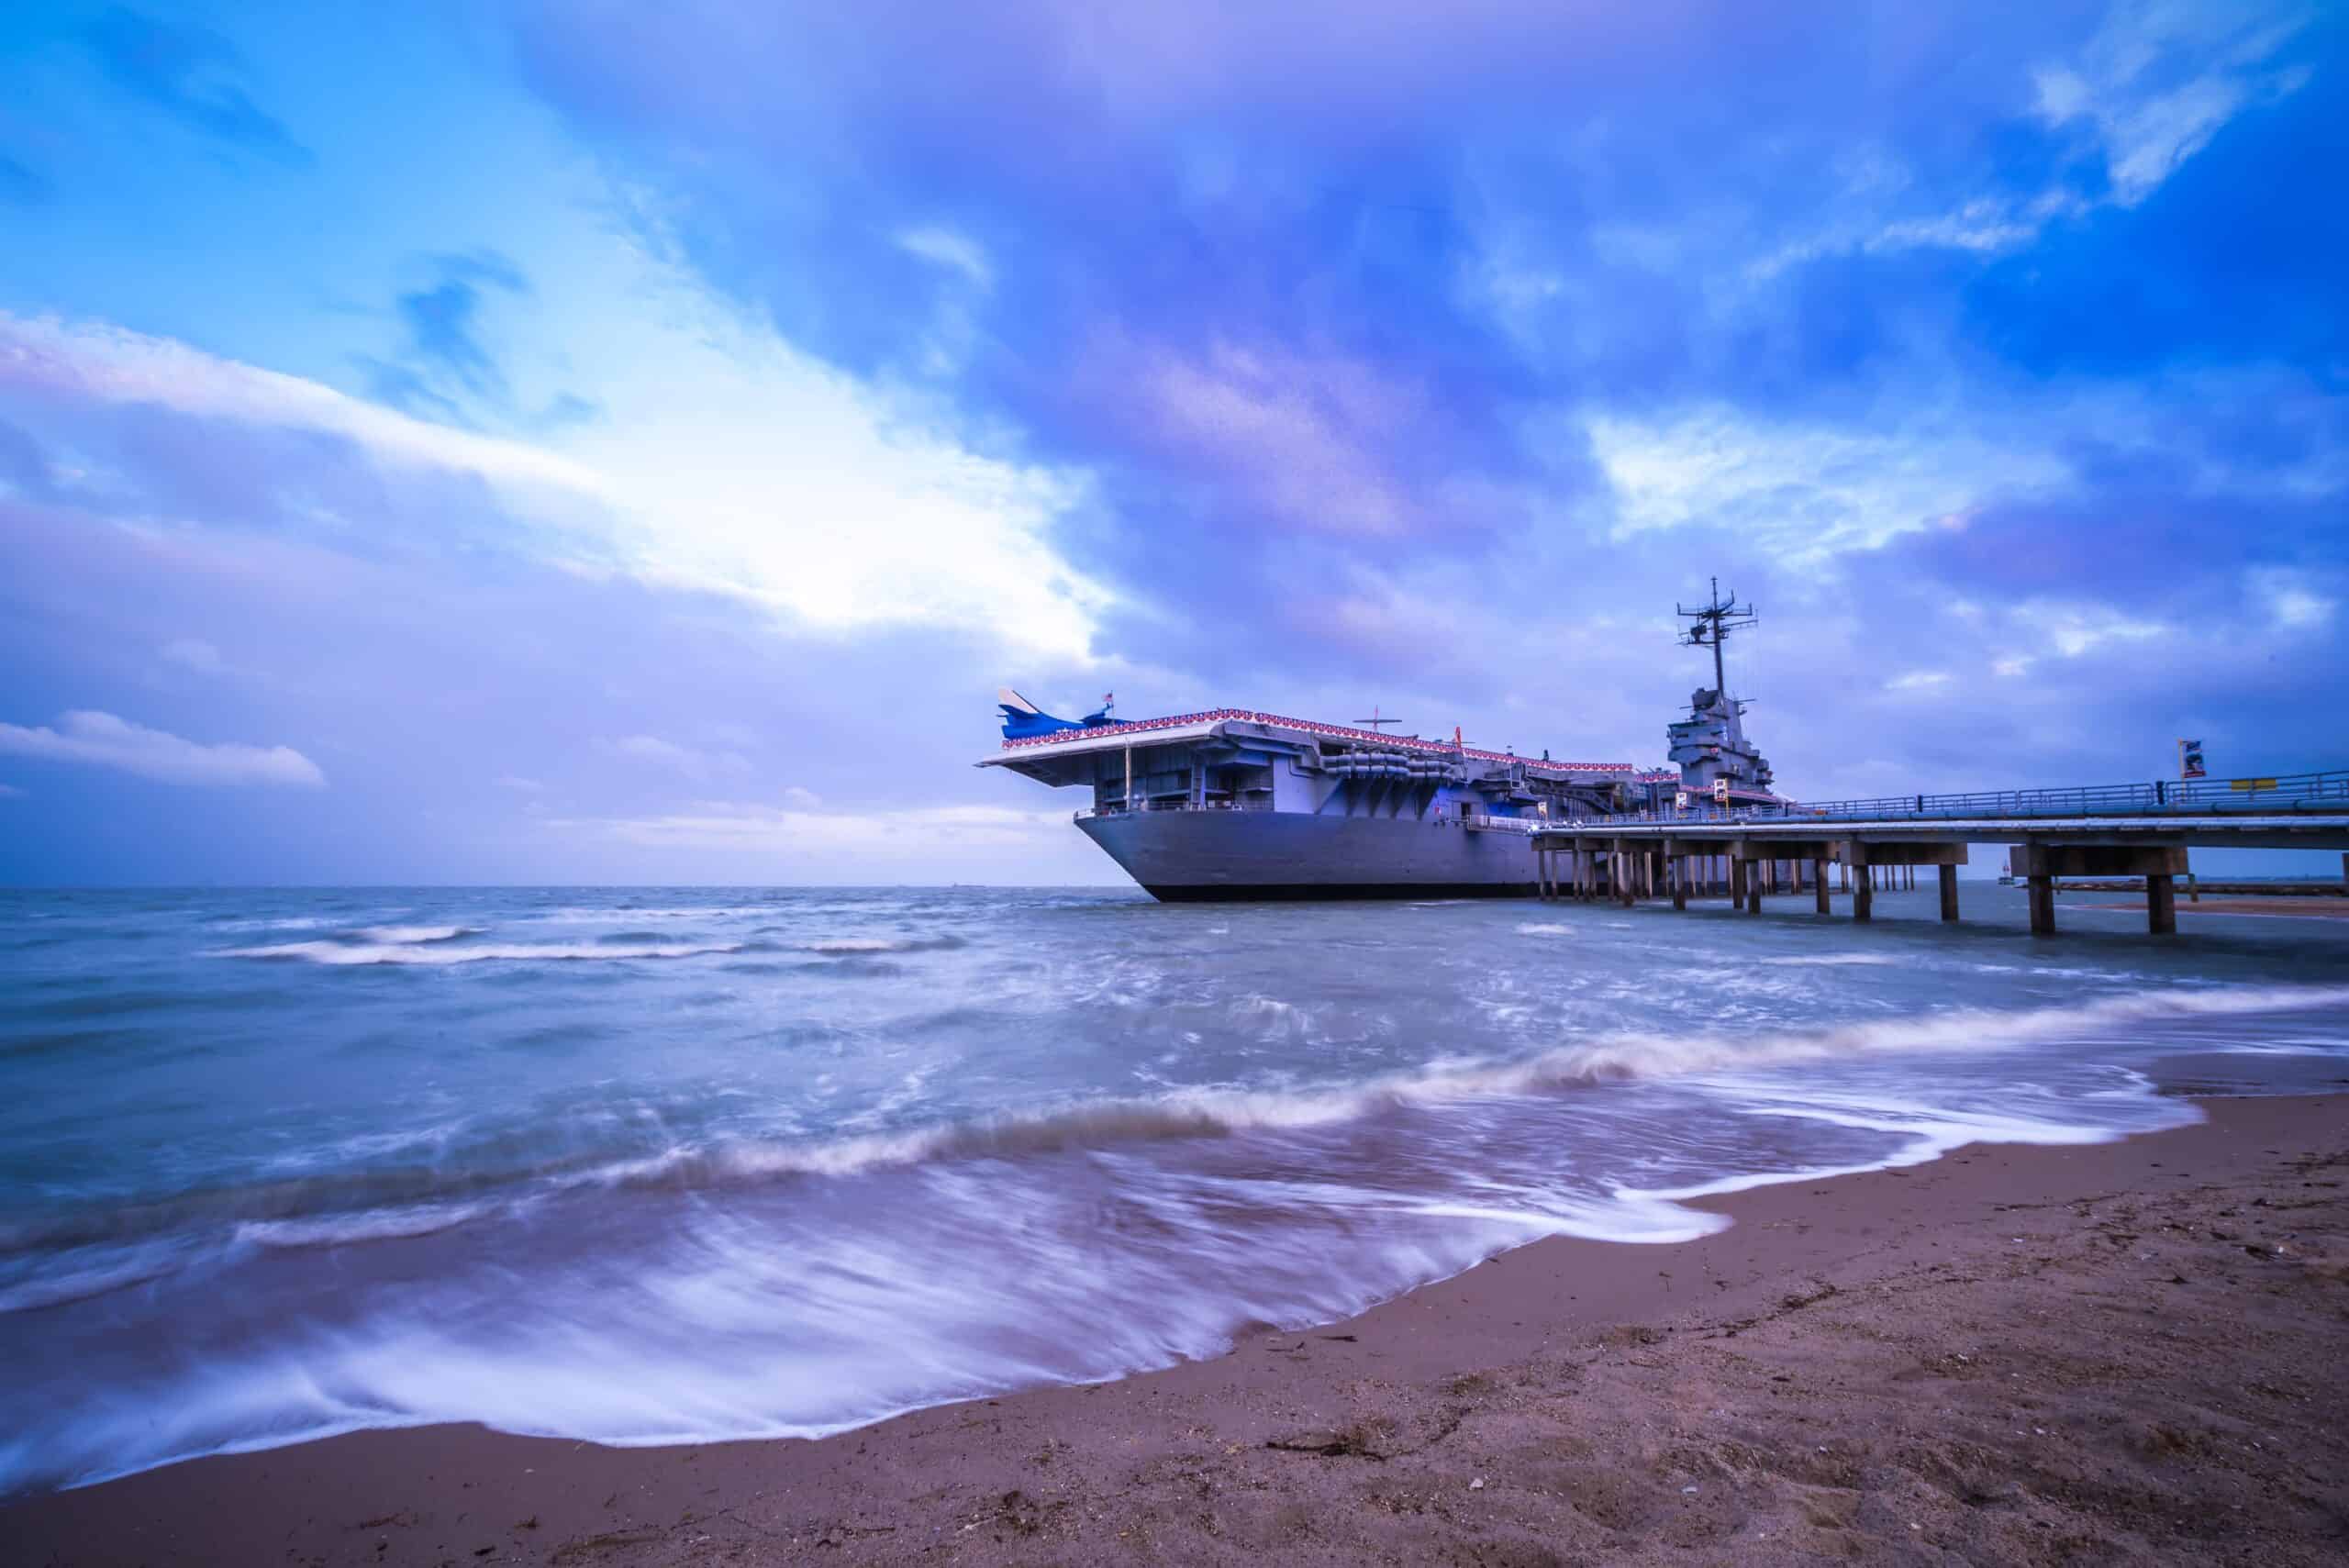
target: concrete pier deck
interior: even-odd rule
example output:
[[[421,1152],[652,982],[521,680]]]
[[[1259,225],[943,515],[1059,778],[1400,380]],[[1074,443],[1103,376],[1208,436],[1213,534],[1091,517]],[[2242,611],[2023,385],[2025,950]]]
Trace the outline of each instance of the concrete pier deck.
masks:
[[[1567,821],[1531,835],[1543,897],[1667,895],[1684,908],[1691,886],[1720,884],[1750,913],[1760,913],[1766,891],[1812,892],[1819,914],[1828,913],[1831,866],[1851,885],[1854,920],[1869,920],[1876,885],[1913,884],[1915,867],[1936,868],[1943,919],[1958,918],[1957,871],[1975,844],[2012,845],[2015,870],[2029,882],[2032,933],[2054,932],[2055,877],[2142,877],[2151,932],[2166,935],[2176,930],[2176,884],[2192,848],[2314,850],[2343,851],[2343,884],[2349,888],[2349,770],[2284,777],[1958,795],[1931,795],[1734,811],[1708,808]],[[1725,863],[1726,879],[1709,874]]]

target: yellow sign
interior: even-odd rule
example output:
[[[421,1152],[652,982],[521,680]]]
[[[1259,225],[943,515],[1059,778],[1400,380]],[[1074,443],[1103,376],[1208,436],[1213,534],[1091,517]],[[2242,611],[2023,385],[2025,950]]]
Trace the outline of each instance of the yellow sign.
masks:
[[[2264,779],[2237,779],[2231,781],[2231,788],[2236,791],[2250,791],[2277,788],[2277,781],[2272,777]]]

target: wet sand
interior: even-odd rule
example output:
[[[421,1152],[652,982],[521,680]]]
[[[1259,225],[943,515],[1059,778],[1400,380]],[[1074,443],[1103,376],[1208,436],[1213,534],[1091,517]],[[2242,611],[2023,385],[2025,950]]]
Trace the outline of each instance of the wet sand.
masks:
[[[273,1451],[196,1461],[0,1510],[12,1563],[1341,1563],[2255,1562],[2266,1565],[2343,1562],[2349,1540],[2349,1096],[2206,1100],[2208,1124],[2123,1143],[2064,1149],[1976,1145],[1928,1166],[1765,1188],[1705,1203],[1736,1223],[1709,1239],[1663,1248],[1545,1240],[1341,1323],[1301,1331],[1251,1330],[1230,1355],[1094,1387],[1044,1389],[917,1413],[829,1440],[625,1451],[456,1427],[355,1434]]]
[[[2323,895],[2262,897],[2205,896],[2194,901],[2181,893],[2174,903],[2179,914],[2228,915],[2313,918],[2349,919],[2349,898]],[[2065,903],[2064,906],[2143,912],[2147,907],[2143,898],[2132,902]]]

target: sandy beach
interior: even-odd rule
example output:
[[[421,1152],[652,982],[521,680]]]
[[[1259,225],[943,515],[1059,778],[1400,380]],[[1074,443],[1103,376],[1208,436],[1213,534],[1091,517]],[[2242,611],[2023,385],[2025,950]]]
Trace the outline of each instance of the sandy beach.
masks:
[[[2119,1143],[2064,1148],[1977,1145],[1925,1166],[1761,1188],[1705,1202],[1735,1221],[1717,1236],[1668,1247],[1544,1240],[1348,1320],[1302,1331],[1249,1330],[1229,1355],[1103,1385],[1047,1389],[918,1412],[831,1439],[630,1451],[450,1427],[354,1434],[277,1451],[210,1458],[13,1505],[0,1519],[15,1562],[44,1564],[223,1563],[1187,1562],[2337,1562],[2349,1548],[2349,1096],[2205,1100],[2205,1125]]]
[[[2191,914],[2327,919],[2349,919],[2349,898],[2322,895],[2279,897],[2205,896],[2198,900],[2180,897],[2175,906],[2180,911]],[[2132,902],[2102,902],[2076,906],[2081,907],[2143,912],[2146,907],[2142,898]]]

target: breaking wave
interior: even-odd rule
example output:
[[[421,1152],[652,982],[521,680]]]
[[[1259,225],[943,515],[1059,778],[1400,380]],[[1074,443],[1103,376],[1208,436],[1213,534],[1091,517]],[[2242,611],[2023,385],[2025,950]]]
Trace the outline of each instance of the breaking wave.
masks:
[[[1108,1101],[798,1147],[747,1146],[676,1154],[612,1173],[620,1180],[730,1179],[776,1173],[848,1174],[880,1165],[973,1158],[1004,1158],[1070,1149],[1315,1126],[1416,1106],[1564,1090],[1624,1080],[1696,1075],[1889,1053],[1943,1051],[1997,1051],[2066,1037],[2092,1035],[2131,1022],[2298,1011],[2349,1006],[2349,987],[2288,986],[2166,991],[2060,1007],[2014,1012],[1964,1010],[1757,1038],[1621,1034],[1560,1049],[1520,1062],[1447,1064],[1352,1086],[1286,1091],[1191,1091],[1149,1099]]]
[[[1887,966],[1909,962],[1892,955],[1875,953],[1848,952],[1837,953],[1765,957],[1754,962],[1774,966],[1817,967],[1862,966]]]
[[[408,964],[441,966],[491,961],[517,962],[687,958],[708,954],[743,952],[749,944],[737,942],[717,943],[532,944],[451,945],[464,932],[455,931],[451,936],[395,942],[360,942],[308,941],[224,950],[216,956],[264,961],[296,961],[332,965]]]
[[[489,1212],[488,1198],[515,1200],[582,1187],[641,1187],[696,1191],[795,1177],[845,1178],[885,1168],[952,1162],[1006,1161],[1071,1151],[1314,1128],[1404,1111],[1574,1090],[1609,1083],[1746,1073],[1786,1065],[1932,1051],[1994,1052],[2073,1038],[2094,1040],[2132,1023],[2335,1009],[2349,1005],[2349,986],[2266,986],[2169,990],[2026,1011],[1964,1010],[1849,1025],[1820,1031],[1755,1036],[1617,1033],[1512,1062],[1449,1061],[1349,1085],[1258,1090],[1191,1089],[1153,1096],[1096,1100],[875,1133],[795,1143],[750,1137],[687,1143],[622,1159],[576,1147],[551,1158],[479,1166],[429,1164],[300,1177],[0,1229],[0,1254],[35,1246],[114,1242],[187,1227],[228,1224],[247,1241],[284,1247],[434,1231]]]
[[[62,1132],[38,1186],[0,1200],[0,1383],[19,1391],[0,1450],[0,1492],[363,1425],[458,1420],[617,1442],[837,1430],[901,1409],[1041,1382],[1085,1382],[1219,1351],[1241,1322],[1323,1322],[1543,1234],[1669,1242],[1728,1222],[1685,1200],[1745,1184],[1917,1162],[1966,1141],[2090,1141],[2194,1118],[2132,1070],[2172,1053],[2343,1045],[2349,953],[2201,940],[2120,959],[2078,937],[1976,974],[1984,945],[1895,925],[1854,952],[1848,934],[1734,921],[1691,943],[1640,922],[1478,902],[1421,919],[1347,905],[1258,917],[1103,895],[385,890],[142,903],[87,929],[0,986],[13,1098]],[[206,1091],[198,1106],[124,1075],[125,1062]]]

